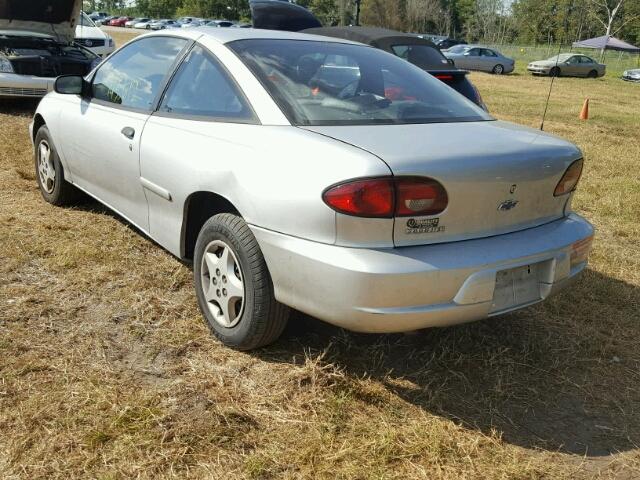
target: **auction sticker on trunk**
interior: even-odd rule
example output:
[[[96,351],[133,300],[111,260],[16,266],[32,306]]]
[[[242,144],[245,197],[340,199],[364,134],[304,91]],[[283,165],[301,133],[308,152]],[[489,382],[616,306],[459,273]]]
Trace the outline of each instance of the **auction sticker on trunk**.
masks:
[[[433,233],[439,233],[445,231],[445,227],[439,224],[440,219],[438,218],[424,219],[420,220],[412,218],[407,221],[405,233],[408,234]]]

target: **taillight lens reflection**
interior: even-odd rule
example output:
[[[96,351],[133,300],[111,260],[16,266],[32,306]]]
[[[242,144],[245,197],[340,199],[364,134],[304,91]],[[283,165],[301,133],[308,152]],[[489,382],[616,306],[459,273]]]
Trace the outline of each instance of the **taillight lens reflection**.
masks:
[[[579,159],[572,163],[568,168],[561,179],[556,187],[554,192],[554,196],[560,196],[572,192],[576,187],[581,176],[582,171],[583,167],[583,160]]]
[[[355,216],[368,217],[389,218],[395,216],[428,216],[437,214],[443,211],[448,203],[448,196],[443,186],[435,180],[424,177],[384,177],[380,178],[355,180],[331,187],[324,192],[323,199],[327,205],[337,212]]]
[[[397,201],[395,211],[397,216],[425,216],[438,214],[446,208],[448,201],[448,197],[446,192],[441,184],[433,179],[424,178],[410,178],[404,179],[400,178],[396,182]]]
[[[575,266],[587,261],[590,252],[592,247],[593,235],[576,242],[571,245],[570,264],[572,268]]]

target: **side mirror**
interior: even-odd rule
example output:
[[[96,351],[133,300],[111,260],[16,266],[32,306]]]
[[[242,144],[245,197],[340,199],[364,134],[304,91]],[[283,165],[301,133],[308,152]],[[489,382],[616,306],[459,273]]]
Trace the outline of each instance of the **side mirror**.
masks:
[[[54,91],[59,94],[78,95],[82,95],[84,91],[84,86],[85,82],[83,77],[78,75],[64,75],[56,78],[54,85]]]

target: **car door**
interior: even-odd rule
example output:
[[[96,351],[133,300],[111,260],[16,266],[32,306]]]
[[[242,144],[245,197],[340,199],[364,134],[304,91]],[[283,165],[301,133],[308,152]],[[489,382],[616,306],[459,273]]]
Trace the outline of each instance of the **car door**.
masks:
[[[157,108],[146,124],[141,149],[141,181],[147,192],[150,235],[164,247],[176,254],[180,253],[180,234],[186,200],[195,190],[216,192],[224,196],[231,189],[242,189],[243,185],[236,185],[233,168],[238,168],[244,159],[254,156],[243,145],[246,139],[258,135],[261,128],[257,118],[245,96],[219,60],[205,48],[196,44],[178,68]]]
[[[135,41],[104,61],[91,79],[90,93],[79,100],[75,107],[62,110],[61,120],[66,129],[63,146],[73,182],[118,212],[143,230],[148,230],[148,210],[144,191],[140,183],[139,159],[140,143],[145,125],[154,107],[163,85],[177,58],[190,41],[174,37],[155,36]]]
[[[582,75],[580,61],[580,56],[574,55],[567,60],[561,69],[563,75],[580,76]]]
[[[598,65],[594,60],[589,57],[585,56],[580,56],[580,61],[581,73],[580,71],[581,76],[588,76],[590,72],[594,70],[597,72],[598,70]]]
[[[500,63],[498,54],[492,50],[490,50],[487,48],[482,48],[482,69],[486,72],[491,72],[496,65]],[[506,64],[501,66],[506,67]]]
[[[461,57],[462,58],[463,68],[473,69],[474,70],[478,70],[482,69],[481,59],[480,55],[481,55],[481,48],[471,48],[464,53]]]

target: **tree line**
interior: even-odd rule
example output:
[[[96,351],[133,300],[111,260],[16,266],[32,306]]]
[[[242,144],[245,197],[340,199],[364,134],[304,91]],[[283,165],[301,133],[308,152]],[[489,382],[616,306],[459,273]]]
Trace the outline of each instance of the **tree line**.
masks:
[[[640,0],[361,0],[360,23],[411,32],[436,34],[476,41],[495,43],[546,44],[559,42],[567,44],[580,39],[609,34],[635,44],[640,44]],[[249,0],[137,0],[132,6],[129,0],[85,0],[85,9],[89,11],[104,10],[114,13],[149,16],[155,18],[175,17],[183,15],[234,20],[250,20]],[[298,0],[297,3],[310,9],[326,25],[353,24],[355,20],[356,0]]]

